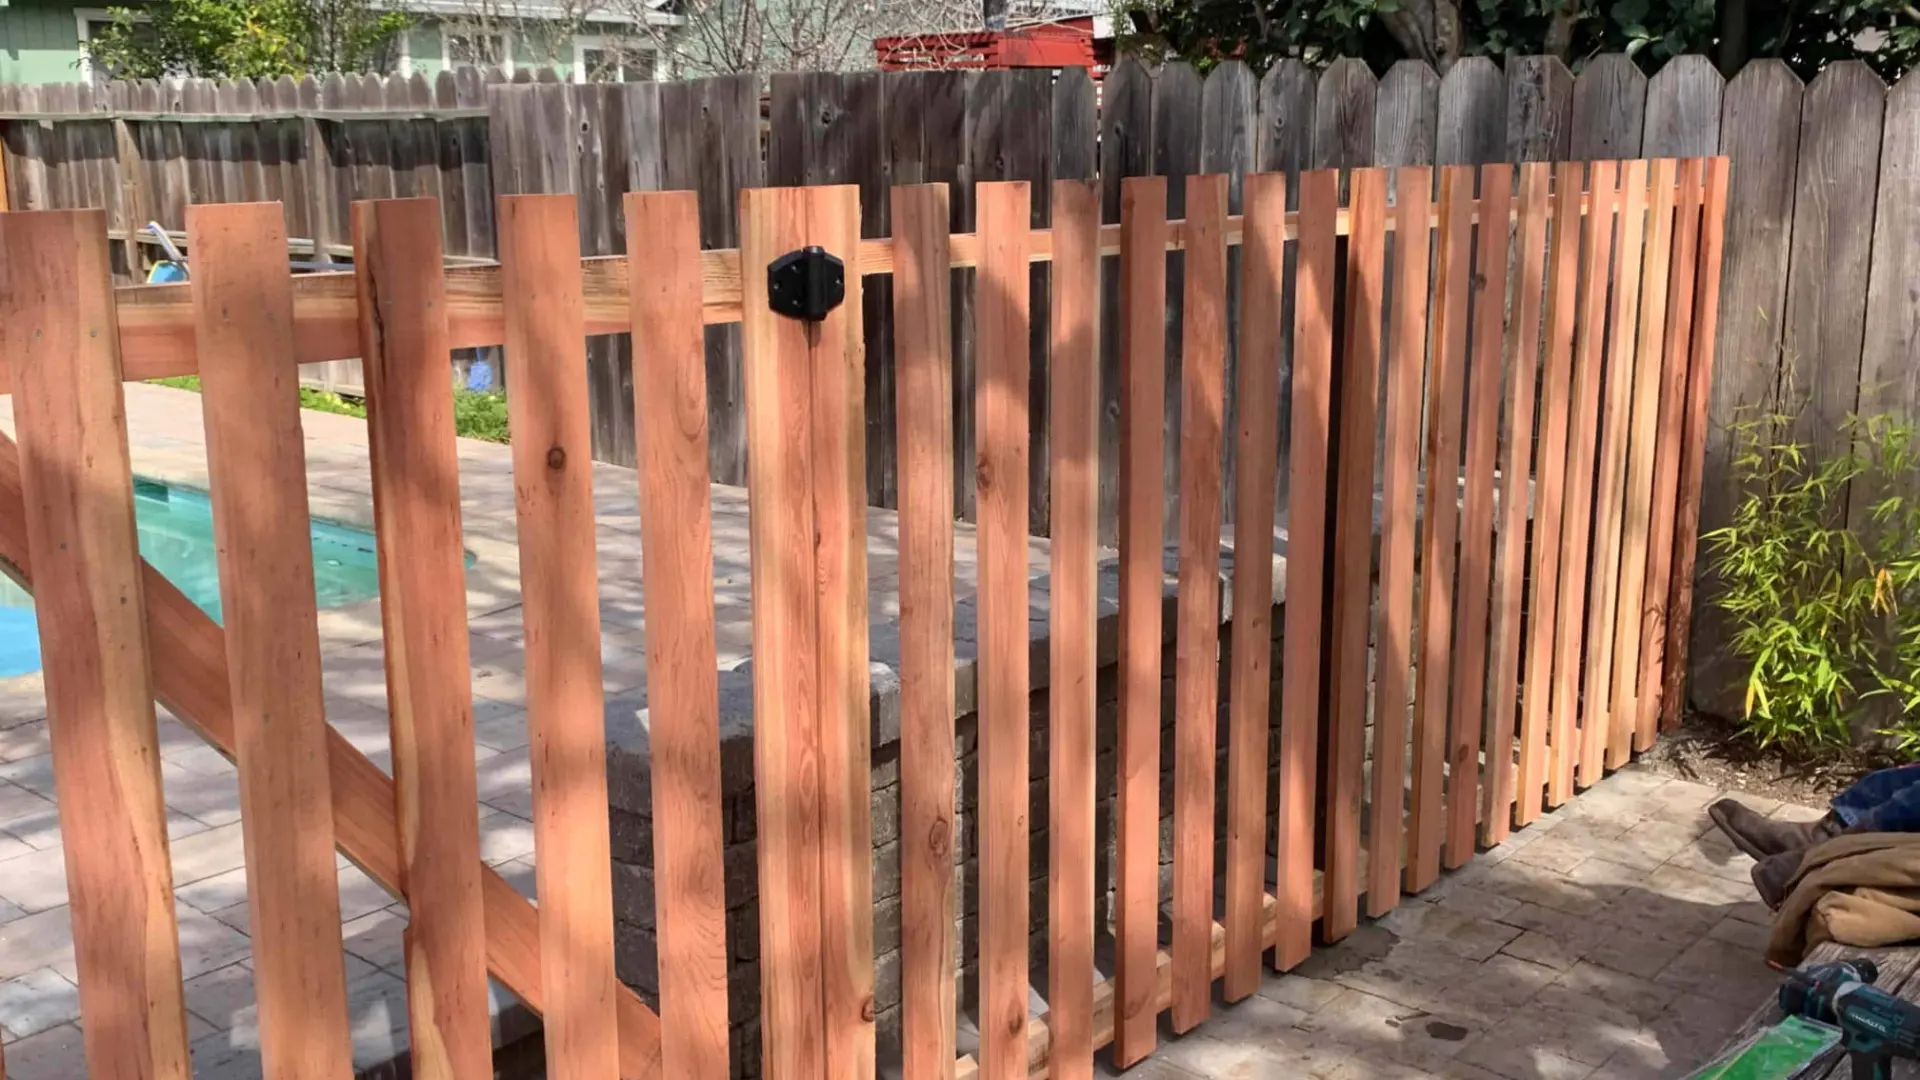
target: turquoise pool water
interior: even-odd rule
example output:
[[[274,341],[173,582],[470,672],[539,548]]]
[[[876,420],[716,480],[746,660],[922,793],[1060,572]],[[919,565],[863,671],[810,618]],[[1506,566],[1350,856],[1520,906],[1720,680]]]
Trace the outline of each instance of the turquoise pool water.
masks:
[[[203,492],[137,479],[135,501],[140,553],[217,622],[222,619],[210,502]],[[367,530],[316,520],[312,526],[317,601],[322,609],[349,605],[377,596],[377,561],[374,536]],[[0,678],[31,673],[41,667],[38,633],[30,595],[0,575]]]

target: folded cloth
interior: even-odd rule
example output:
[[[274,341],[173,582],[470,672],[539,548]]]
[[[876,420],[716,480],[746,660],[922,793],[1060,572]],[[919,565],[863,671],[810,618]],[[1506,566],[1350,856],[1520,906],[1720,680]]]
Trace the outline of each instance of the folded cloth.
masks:
[[[1786,966],[1797,965],[1809,949],[1828,940],[1851,947],[1884,947],[1920,941],[1920,833],[1846,833],[1809,848],[1787,888],[1787,897],[1774,918],[1767,959]]]

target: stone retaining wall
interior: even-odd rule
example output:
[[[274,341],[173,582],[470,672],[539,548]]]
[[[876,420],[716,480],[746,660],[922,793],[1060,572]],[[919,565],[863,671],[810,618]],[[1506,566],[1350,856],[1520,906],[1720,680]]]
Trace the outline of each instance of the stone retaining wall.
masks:
[[[759,936],[752,724],[752,665],[720,674],[725,883],[734,1077],[760,1076]],[[609,769],[618,975],[652,1004],[657,1004],[658,971],[652,866],[651,799],[644,698],[628,697],[608,702]],[[881,1062],[897,1061],[900,1018],[899,704],[895,628],[875,628],[872,679],[872,796],[877,1025]],[[974,827],[978,773],[972,637],[972,600],[957,605],[956,734],[959,795],[956,851],[962,1011],[976,999],[978,873]],[[1045,580],[1037,582],[1032,660],[1031,735],[1031,942],[1035,988],[1046,986],[1048,736]],[[1107,926],[1110,916],[1116,696],[1112,566],[1103,567],[1098,714],[1097,812],[1096,925]],[[1171,888],[1173,629],[1175,622],[1169,581],[1162,691],[1161,870],[1163,896]],[[1217,806],[1224,808],[1227,688],[1222,662]],[[1277,762],[1278,679],[1271,692],[1269,762]],[[1278,629],[1284,620],[1275,605],[1273,671],[1279,672]],[[1227,657],[1232,626],[1223,623],[1221,657]],[[1224,818],[1215,832],[1224,846]],[[963,1029],[961,1049],[971,1049]]]

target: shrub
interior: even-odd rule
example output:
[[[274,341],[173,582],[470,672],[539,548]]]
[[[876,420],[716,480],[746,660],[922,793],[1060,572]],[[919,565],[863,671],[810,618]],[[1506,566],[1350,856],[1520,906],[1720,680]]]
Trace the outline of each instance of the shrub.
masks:
[[[1762,746],[1783,745],[1803,750],[1845,746],[1851,742],[1852,723],[1868,698],[1891,698],[1900,711],[1881,732],[1907,747],[1920,748],[1920,498],[1920,449],[1912,423],[1884,416],[1846,421],[1847,450],[1828,460],[1815,461],[1808,446],[1791,438],[1795,415],[1776,411],[1744,415],[1732,425],[1734,479],[1742,493],[1730,523],[1704,536],[1722,591],[1715,602],[1731,619],[1730,651],[1748,668],[1743,722],[1749,735]]]
[[[500,443],[510,442],[510,435],[505,393],[497,391],[479,391],[457,388],[454,392],[455,424],[459,436]]]
[[[453,391],[456,434],[461,437],[500,443],[510,442],[505,394],[498,391],[476,391],[456,387]],[[366,418],[366,409],[363,401],[308,387],[299,390],[301,407],[316,411]],[[201,390],[199,376],[160,377],[149,381],[154,384],[197,392]]]

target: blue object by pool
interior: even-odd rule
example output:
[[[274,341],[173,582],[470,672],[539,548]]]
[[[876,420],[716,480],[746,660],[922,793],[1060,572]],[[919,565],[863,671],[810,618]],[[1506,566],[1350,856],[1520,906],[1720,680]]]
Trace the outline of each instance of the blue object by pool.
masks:
[[[136,479],[135,504],[140,549],[143,556],[216,622],[222,620],[211,507],[205,493]],[[317,603],[321,609],[341,607],[377,596],[377,562],[374,537],[369,531],[316,520],[312,525]],[[6,578],[0,576],[0,679],[37,671],[41,665],[38,633],[30,595]]]

